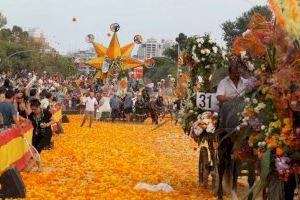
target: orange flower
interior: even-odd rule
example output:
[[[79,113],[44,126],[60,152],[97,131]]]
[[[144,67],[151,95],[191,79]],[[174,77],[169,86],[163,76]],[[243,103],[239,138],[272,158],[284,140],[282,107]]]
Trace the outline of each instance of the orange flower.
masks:
[[[276,140],[272,137],[267,137],[269,138],[266,138],[267,147],[271,149],[276,148],[278,145]]]
[[[279,147],[277,147],[276,150],[276,155],[278,156],[282,156],[284,153],[283,149]]]
[[[276,19],[278,23],[281,27],[284,27],[286,23],[286,22],[280,8],[276,2],[275,0],[268,0],[270,8],[272,9],[276,17]]]

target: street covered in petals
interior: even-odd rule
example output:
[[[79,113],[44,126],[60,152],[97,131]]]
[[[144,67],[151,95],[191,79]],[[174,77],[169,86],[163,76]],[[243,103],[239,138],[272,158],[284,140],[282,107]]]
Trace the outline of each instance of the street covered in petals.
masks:
[[[132,0],[90,1],[44,0],[1,0],[0,8],[0,199],[57,200],[83,200],[88,199],[103,200],[166,199],[183,200],[238,199],[289,200],[300,199],[299,181],[300,173],[300,0],[240,0],[230,1],[208,0],[158,0],[144,1]]]
[[[199,152],[193,148],[197,148],[197,144],[183,133],[181,127],[173,125],[169,123],[154,131],[147,121],[144,125],[121,124],[114,124],[102,122],[95,123],[92,129],[86,127],[78,128],[82,118],[78,116],[70,116],[71,123],[65,125],[65,133],[55,138],[55,148],[51,151],[45,151],[42,153],[43,159],[43,173],[34,172],[26,173],[22,173],[24,181],[27,186],[27,198],[30,199],[215,199],[209,190],[200,188],[197,181],[197,165]],[[157,192],[151,192],[134,190],[135,185],[140,182],[143,182],[155,185],[162,182],[169,184],[176,191],[171,193]]]

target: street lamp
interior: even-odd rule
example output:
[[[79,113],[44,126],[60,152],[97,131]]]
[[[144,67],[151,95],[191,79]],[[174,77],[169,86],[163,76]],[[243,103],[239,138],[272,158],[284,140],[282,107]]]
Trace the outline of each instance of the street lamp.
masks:
[[[10,55],[4,59],[2,60],[0,57],[0,70],[2,66],[7,60],[8,60],[12,57],[16,55],[21,53],[25,53],[35,51],[37,50],[22,50],[24,51],[19,51],[14,53]]]
[[[179,69],[180,65],[179,61],[180,55],[180,47],[179,42],[177,42],[178,46],[177,51],[178,55],[177,60],[177,77],[176,86],[178,86],[179,76]]]

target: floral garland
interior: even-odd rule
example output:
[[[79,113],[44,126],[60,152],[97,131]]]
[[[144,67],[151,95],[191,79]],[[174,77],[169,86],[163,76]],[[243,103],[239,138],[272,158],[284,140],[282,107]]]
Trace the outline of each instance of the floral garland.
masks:
[[[183,54],[184,61],[189,67],[190,80],[188,86],[188,93],[184,101],[184,108],[182,112],[181,117],[182,122],[184,131],[196,141],[200,143],[202,138],[207,136],[211,136],[213,132],[212,132],[216,127],[216,121],[217,115],[212,111],[207,111],[197,107],[196,102],[196,92],[213,92],[214,90],[212,83],[214,76],[215,71],[220,68],[227,65],[226,52],[221,49],[217,44],[216,41],[211,38],[209,34],[205,34],[204,36],[194,36],[188,39],[188,43],[186,49]],[[200,131],[199,126],[202,126],[202,131]]]

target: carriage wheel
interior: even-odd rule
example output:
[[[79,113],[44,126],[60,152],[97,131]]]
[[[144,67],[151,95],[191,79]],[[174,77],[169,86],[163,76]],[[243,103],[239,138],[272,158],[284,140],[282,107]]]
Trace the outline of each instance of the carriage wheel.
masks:
[[[216,195],[217,195],[218,189],[219,180],[218,167],[218,157],[217,153],[219,152],[215,151],[212,153],[214,154],[212,158],[212,160],[213,164],[211,172],[212,180],[212,186],[211,184],[213,194]]]
[[[199,160],[199,183],[201,186],[206,188],[208,185],[209,166],[208,157],[208,152],[206,147],[201,147],[200,151]]]

